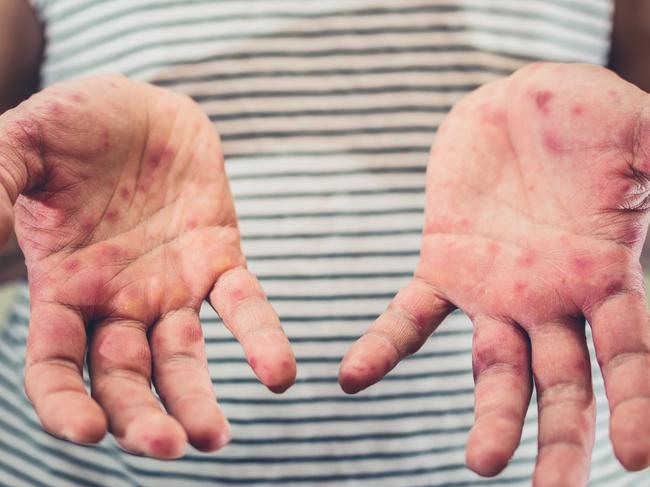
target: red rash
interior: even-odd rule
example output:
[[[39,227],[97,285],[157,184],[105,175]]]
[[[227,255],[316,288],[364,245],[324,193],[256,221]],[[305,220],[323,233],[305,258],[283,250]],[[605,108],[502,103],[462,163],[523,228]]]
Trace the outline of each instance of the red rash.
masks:
[[[124,258],[124,253],[122,249],[114,245],[105,245],[100,252],[101,257],[103,257],[102,261],[114,261],[119,260]]]
[[[73,260],[66,261],[64,264],[64,269],[69,272],[74,272],[78,270],[80,266],[80,262],[75,259],[71,259]]]
[[[112,223],[118,222],[117,221],[119,217],[119,213],[117,209],[112,209],[107,211],[105,216],[106,220]]]
[[[535,94],[535,101],[538,108],[545,114],[549,113],[548,105],[553,96],[552,92],[546,91],[540,91]]]
[[[57,103],[52,103],[47,106],[47,112],[49,116],[60,116],[63,112],[61,106]]]
[[[130,192],[127,188],[123,187],[119,190],[120,197],[125,201],[129,199],[130,197]]]
[[[176,336],[179,345],[182,345],[188,347],[203,341],[203,337],[202,330],[200,326],[180,326],[178,332]]]
[[[489,253],[495,255],[499,253],[501,248],[499,244],[494,242],[490,242],[487,247]]]
[[[577,256],[572,258],[571,262],[572,266],[576,272],[584,275],[589,273],[592,269],[593,264],[592,260],[584,256]]]
[[[615,280],[610,281],[606,287],[605,290],[606,295],[608,296],[620,291],[623,287],[623,282],[617,279],[613,279]]]
[[[84,233],[88,233],[92,232],[95,228],[95,224],[94,221],[86,221],[81,224],[81,228]]]
[[[517,260],[517,265],[521,267],[528,268],[532,266],[535,262],[536,258],[535,257],[535,252],[531,250],[524,250]]]
[[[556,136],[551,134],[547,133],[543,135],[543,145],[546,150],[550,153],[556,155],[562,153],[564,150],[562,144]]]
[[[572,113],[577,116],[578,116],[584,113],[585,110],[583,106],[579,104],[575,104],[572,109]]]
[[[518,281],[514,283],[514,290],[516,294],[523,294],[523,292],[527,289],[527,285],[524,283],[520,281]]]
[[[241,289],[237,288],[236,288],[231,292],[230,296],[230,300],[234,303],[237,303],[246,298],[247,294],[246,292]]]
[[[170,159],[173,155],[173,151],[169,148],[163,145],[155,145],[150,152],[147,158],[147,163],[152,169],[156,169],[166,159]]]

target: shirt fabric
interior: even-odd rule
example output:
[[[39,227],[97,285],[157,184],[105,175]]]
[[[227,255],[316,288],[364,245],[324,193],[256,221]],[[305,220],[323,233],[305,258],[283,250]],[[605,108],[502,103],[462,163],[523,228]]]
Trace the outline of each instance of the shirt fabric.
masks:
[[[438,125],[455,102],[479,85],[508,74],[534,60],[604,63],[609,46],[612,6],[609,0],[140,0],[34,0],[48,37],[42,73],[44,84],[97,73],[117,72],[191,95],[209,115],[221,137],[249,267],[259,277],[280,317],[297,355],[299,371],[296,386],[278,397],[257,382],[240,348],[207,305],[201,312],[211,375],[219,402],[232,424],[233,442],[218,454],[202,454],[190,449],[183,459],[166,462],[133,456],[120,450],[110,436],[93,448],[65,443],[44,433],[21,387],[29,313],[27,288],[23,284],[9,323],[0,339],[0,484],[10,486],[175,486],[242,485],[422,486],[529,485],[536,456],[536,404],[532,398],[520,446],[506,470],[495,479],[481,479],[464,465],[464,447],[473,419],[473,387],[471,367],[471,322],[460,312],[453,313],[417,354],[406,359],[379,384],[353,397],[342,394],[336,380],[340,357],[411,277],[418,259],[423,217],[425,173],[428,151]],[[593,359],[598,415],[590,485],[650,486],[649,473],[627,474],[614,458],[608,436],[608,415],[602,380]]]

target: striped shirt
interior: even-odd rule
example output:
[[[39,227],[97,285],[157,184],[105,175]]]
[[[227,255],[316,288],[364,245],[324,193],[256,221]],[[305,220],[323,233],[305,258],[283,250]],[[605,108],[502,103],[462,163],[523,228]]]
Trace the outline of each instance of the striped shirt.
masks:
[[[21,388],[28,317],[28,293],[23,285],[8,325],[0,338],[0,484],[10,486],[168,486],[251,485],[420,486],[529,485],[536,456],[536,404],[529,408],[520,448],[503,474],[495,479],[481,479],[464,466],[464,447],[473,419],[473,387],[471,367],[471,322],[460,313],[453,314],[417,354],[407,359],[379,384],[353,397],[343,395],[335,381],[341,356],[411,276],[419,256],[427,154],[437,126],[457,99],[481,84],[510,73],[534,59],[604,63],[608,52],[612,7],[609,0],[142,0],[33,0],[46,28],[47,44],[41,78],[45,84],[99,72],[118,72],[193,96],[220,131],[247,258],[278,311],[298,358],[299,375],[295,387],[276,397],[259,384],[245,362],[242,351],[208,306],[201,310],[210,370],[219,401],[233,426],[233,443],[217,454],[202,454],[190,449],[182,460],[167,462],[127,455],[108,437],[97,447],[83,447],[63,442],[44,434]],[[602,380],[594,369],[598,416],[591,485],[650,486],[649,473],[626,474],[613,456],[607,433],[608,416]]]

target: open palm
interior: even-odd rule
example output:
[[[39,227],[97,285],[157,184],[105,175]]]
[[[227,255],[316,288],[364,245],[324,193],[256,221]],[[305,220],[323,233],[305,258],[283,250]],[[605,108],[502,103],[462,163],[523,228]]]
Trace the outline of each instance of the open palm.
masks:
[[[14,201],[17,236],[27,260],[31,299],[31,315],[25,378],[26,390],[44,426],[51,433],[78,442],[97,442],[109,428],[123,448],[164,459],[181,455],[187,440],[201,450],[214,450],[228,441],[228,424],[217,406],[207,367],[198,310],[206,296],[243,347],[259,379],[276,392],[286,389],[295,378],[295,361],[288,342],[257,280],[246,269],[219,141],[209,121],[189,98],[113,75],[71,82],[50,87],[0,118],[0,180],[6,191],[0,201],[3,234],[10,232]],[[81,375],[87,343],[92,399],[86,394]],[[152,381],[169,414],[162,410],[150,387]]]
[[[473,364],[476,385],[475,424],[467,444],[467,464],[478,473],[491,476],[503,469],[518,444],[532,386],[531,375],[538,393],[539,429],[535,485],[580,485],[586,483],[594,432],[594,403],[584,325],[585,316],[591,325],[611,411],[611,437],[617,457],[628,469],[643,469],[650,461],[650,326],[638,257],[647,231],[650,185],[650,98],[604,69],[590,66],[538,64],[477,90],[456,106],[436,136],[428,169],[426,217],[420,262],[413,281],[396,296],[387,310],[349,351],[341,366],[340,381],[346,392],[357,392],[380,379],[405,356],[416,351],[451,310],[458,306],[474,321]]]

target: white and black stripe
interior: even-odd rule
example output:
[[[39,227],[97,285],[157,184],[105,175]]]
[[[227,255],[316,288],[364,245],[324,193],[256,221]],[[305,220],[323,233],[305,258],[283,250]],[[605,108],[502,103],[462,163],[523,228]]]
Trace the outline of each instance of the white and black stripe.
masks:
[[[537,59],[603,63],[608,49],[611,9],[610,0],[333,0],[326,2],[292,0],[109,0],[34,0],[46,26],[48,41],[43,72],[44,83],[113,70],[188,94],[201,104],[221,135],[247,256],[281,318],[299,359],[298,384],[280,397],[261,388],[248,368],[239,347],[207,306],[202,312],[210,370],[219,400],[233,426],[233,443],[221,453],[208,455],[191,452],[180,461],[162,462],[123,454],[109,438],[93,449],[63,443],[43,433],[22,391],[21,378],[28,313],[27,292],[23,289],[0,347],[0,482],[9,485],[298,485],[411,486],[528,485],[535,459],[537,413],[532,403],[520,448],[508,469],[496,479],[480,479],[463,465],[463,448],[473,417],[471,358],[471,325],[461,313],[454,313],[418,354],[406,360],[380,384],[354,397],[342,395],[336,383],[337,364],[347,347],[383,309],[394,293],[409,279],[417,261],[422,222],[427,154],[436,129],[452,105],[468,91]],[[600,400],[592,485],[647,485],[648,475],[625,474],[614,458],[607,437],[606,401]],[[597,374],[594,383],[599,398],[605,397],[601,378]]]

